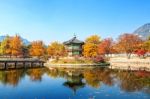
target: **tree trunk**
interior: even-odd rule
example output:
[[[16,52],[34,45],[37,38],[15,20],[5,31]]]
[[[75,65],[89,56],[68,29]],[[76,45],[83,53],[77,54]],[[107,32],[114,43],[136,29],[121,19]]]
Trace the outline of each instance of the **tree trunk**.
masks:
[[[130,59],[131,57],[131,53],[127,53],[127,58]]]

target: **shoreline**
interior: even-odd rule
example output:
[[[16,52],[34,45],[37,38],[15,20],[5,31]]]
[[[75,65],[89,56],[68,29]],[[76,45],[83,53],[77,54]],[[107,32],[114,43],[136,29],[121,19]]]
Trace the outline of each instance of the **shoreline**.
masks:
[[[55,64],[45,63],[44,66],[49,68],[50,67],[57,67],[70,68],[89,68],[102,67],[108,67],[111,65],[109,63],[101,64]]]
[[[129,59],[118,57],[120,58],[111,58],[110,61],[109,61],[105,63],[95,64],[97,63],[93,64],[84,64],[86,63],[82,64],[83,63],[79,64],[81,63],[71,64],[72,63],[68,64],[65,64],[51,63],[48,62],[43,64],[44,67],[56,67],[71,68],[92,68],[103,67],[107,67],[111,69],[126,70],[136,71],[141,70],[150,72],[150,59]],[[37,61],[36,59],[32,58],[26,58],[28,59],[24,59],[24,61],[30,60],[31,61]],[[17,61],[19,62],[23,59],[19,59],[19,61],[17,57]],[[6,61],[8,61],[12,60],[13,61],[15,60],[10,58],[10,59]],[[1,60],[0,61],[4,61],[3,59]]]
[[[104,64],[57,64],[51,63],[53,64],[49,63],[46,63],[43,65],[49,68],[50,67],[54,68],[55,67],[71,68],[90,68],[103,67],[107,67],[111,69],[125,70],[136,71],[140,70],[145,71],[146,71],[150,72],[150,60],[148,59],[134,59],[118,58],[112,58],[108,63]]]
[[[109,63],[99,64],[55,64],[45,63],[45,65],[54,66],[52,65],[59,66],[71,66],[69,65],[74,66],[106,66],[111,65]]]

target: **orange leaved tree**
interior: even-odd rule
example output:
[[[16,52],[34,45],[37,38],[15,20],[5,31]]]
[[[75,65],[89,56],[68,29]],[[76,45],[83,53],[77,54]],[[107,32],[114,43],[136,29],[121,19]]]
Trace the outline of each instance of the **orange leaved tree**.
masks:
[[[118,43],[119,44],[117,44],[119,48],[118,47],[119,51],[119,52],[124,53],[126,53],[128,58],[130,58],[131,54],[136,50],[138,49],[142,42],[141,38],[138,36],[139,35],[125,33],[125,34],[119,36]]]
[[[113,40],[112,38],[107,38],[105,39],[99,44],[98,48],[99,54],[104,55],[106,54],[107,55],[112,53],[113,51],[113,43],[114,45]]]
[[[11,42],[10,43],[10,49],[7,50],[11,50],[11,54],[12,56],[16,56],[16,57],[22,54],[22,41],[20,37],[21,36],[16,35],[15,36],[10,38]]]
[[[53,42],[48,46],[47,51],[48,55],[53,57],[56,56],[62,56],[66,55],[65,45],[64,47],[64,45],[60,43],[55,41],[56,42]]]
[[[45,53],[45,49],[44,45],[42,41],[33,41],[31,44],[31,48],[29,49],[29,53],[32,57],[33,56],[39,57],[44,55]]]

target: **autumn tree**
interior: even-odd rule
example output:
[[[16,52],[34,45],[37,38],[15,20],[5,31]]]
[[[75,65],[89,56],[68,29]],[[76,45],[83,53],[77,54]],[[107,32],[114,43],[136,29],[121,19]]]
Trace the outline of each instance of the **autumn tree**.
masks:
[[[140,47],[139,46],[142,42],[141,38],[137,35],[125,33],[125,34],[119,36],[118,43],[118,48],[120,52],[125,53],[126,53],[128,58],[130,58],[131,54],[136,50]]]
[[[8,55],[9,54],[10,56],[11,52],[9,44],[10,46],[10,37],[9,36],[5,36],[7,37],[1,42],[0,49],[0,54],[3,55]]]
[[[21,39],[20,36],[16,35],[17,36],[11,37],[10,47],[11,53],[11,55],[16,56],[23,54],[22,53],[22,46],[23,44]]]
[[[138,49],[135,51],[135,55],[136,53],[139,57],[144,58],[146,53],[147,53],[147,51],[141,48],[142,49]]]
[[[100,37],[97,35],[93,35],[89,37],[85,40],[85,43],[89,43],[98,44],[100,43]]]
[[[150,38],[144,42],[143,45],[144,49],[148,51],[149,53],[150,51]]]
[[[93,35],[89,37],[85,40],[85,44],[83,46],[83,55],[86,57],[96,57],[98,54],[98,45],[100,42],[100,37],[97,35]]]
[[[113,45],[111,51],[112,54],[118,54],[119,52],[119,48],[118,50],[116,42],[113,42]]]
[[[29,53],[31,56],[35,56],[39,57],[44,55],[45,53],[45,49],[44,45],[42,41],[33,41],[31,44],[31,49],[30,47]]]
[[[140,44],[139,48],[135,51],[135,55],[136,54],[141,58],[145,58],[146,53],[149,52],[150,52],[150,36],[147,40]]]
[[[86,57],[96,57],[98,54],[98,45],[91,43],[87,43],[89,44],[85,44],[83,47],[83,55]]]
[[[113,39],[111,38],[107,38],[105,39],[99,44],[98,49],[99,54],[105,55],[106,54],[107,55],[112,53],[113,49]]]
[[[64,56],[66,53],[65,46],[62,44],[58,42],[53,42],[48,46],[47,51],[48,55],[53,57],[54,56]]]

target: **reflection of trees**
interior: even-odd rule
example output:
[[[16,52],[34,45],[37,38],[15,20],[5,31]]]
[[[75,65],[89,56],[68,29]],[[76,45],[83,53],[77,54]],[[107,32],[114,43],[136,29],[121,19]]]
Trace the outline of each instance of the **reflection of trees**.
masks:
[[[42,75],[46,72],[46,68],[37,68],[33,69],[28,69],[27,72],[28,76],[29,75],[31,80],[34,81],[41,81],[42,79]]]
[[[113,86],[113,81],[111,75],[111,71],[108,69],[101,69],[103,68],[96,69],[98,68],[94,69],[84,69],[86,70],[78,69],[59,69],[57,68],[50,70],[48,73],[49,76],[54,78],[58,77],[62,77],[68,80],[63,84],[73,89],[74,90],[73,86],[74,87],[77,87],[82,86],[83,82],[82,84],[82,79],[85,78],[87,84],[95,88],[101,87],[100,86],[100,84],[101,82],[111,86],[112,84]],[[76,84],[76,80],[78,81]]]
[[[53,78],[56,78],[61,77],[63,78],[68,74],[64,71],[62,71],[58,69],[53,69],[48,71],[48,75]]]
[[[149,86],[143,90],[145,93],[150,94],[150,86]],[[150,82],[149,83],[150,85]]]
[[[56,70],[52,70],[48,72],[48,75],[53,78],[57,78],[58,76],[58,71]]]
[[[84,77],[86,81],[86,83],[95,88],[99,88],[100,87],[100,83],[102,82],[108,85],[113,85],[112,78],[110,74],[112,73],[108,70],[106,69],[92,69],[90,70],[86,70],[84,73]]]
[[[100,73],[100,76],[99,76],[103,83],[107,85],[112,86],[113,84],[113,79],[112,75],[111,77],[112,73],[109,69],[103,69],[105,70],[101,70],[97,71]]]
[[[1,83],[6,85],[7,84],[15,86],[17,86],[20,80],[27,74],[29,75],[33,82],[34,81],[38,81],[36,80],[41,81],[42,77],[43,74],[49,70],[45,68],[36,68],[34,69],[26,69],[28,70],[23,69],[19,69],[6,71],[0,71],[0,81]]]
[[[86,81],[87,84],[95,88],[98,88],[100,85],[100,79],[98,79],[99,74],[98,74],[94,71],[92,70],[88,70],[84,72],[84,77]]]
[[[120,88],[125,91],[130,92],[139,91],[145,88],[148,89],[146,91],[150,90],[150,78],[144,77],[140,77],[136,75],[135,76],[136,72],[120,72],[119,71],[118,76],[120,80]]]
[[[15,86],[19,83],[20,79],[24,76],[24,70],[11,70],[9,71],[1,71],[0,74],[0,81],[4,84],[9,84]]]
[[[2,71],[0,71],[0,82],[5,83],[5,75],[6,73]]]

